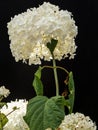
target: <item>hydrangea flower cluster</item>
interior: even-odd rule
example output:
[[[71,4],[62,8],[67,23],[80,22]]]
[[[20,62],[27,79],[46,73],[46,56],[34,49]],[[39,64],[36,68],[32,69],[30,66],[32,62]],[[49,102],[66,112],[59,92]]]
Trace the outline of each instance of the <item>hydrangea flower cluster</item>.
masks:
[[[1,108],[1,112],[3,112],[6,116],[7,114],[8,120],[8,121],[6,125],[4,126],[3,130],[29,130],[29,128],[25,122],[23,118],[24,114],[25,116],[26,111],[27,101],[22,99],[14,101],[12,101],[8,103],[7,102],[7,106],[3,106],[2,110]],[[14,107],[18,107],[17,108],[14,112],[13,110]]]
[[[34,7],[34,8],[29,9],[25,12],[14,16],[11,20],[7,25],[8,29],[9,39],[11,42],[10,47],[12,54],[15,58],[16,62],[20,61],[18,60],[23,60],[23,62],[28,62],[29,65],[34,64],[41,64],[41,59],[43,59],[47,61],[50,61],[52,58],[51,54],[49,50],[46,45],[48,45],[46,44],[52,40],[50,39],[54,39],[58,40],[58,43],[54,51],[54,58],[58,60],[61,60],[62,58],[69,57],[69,59],[74,58],[75,52],[76,51],[75,38],[77,34],[77,27],[73,18],[72,19],[72,14],[66,10],[60,10],[58,6],[53,5],[48,2],[44,2],[42,5],[37,8]]]
[[[9,90],[4,87],[6,86],[1,86],[0,89],[0,97],[3,96],[6,98],[10,93],[10,91]]]
[[[93,122],[90,118],[89,116],[85,116],[84,114],[80,113],[76,113],[74,114],[73,112],[72,114],[66,115],[60,126],[59,125],[59,130],[97,130],[95,123],[93,123]]]

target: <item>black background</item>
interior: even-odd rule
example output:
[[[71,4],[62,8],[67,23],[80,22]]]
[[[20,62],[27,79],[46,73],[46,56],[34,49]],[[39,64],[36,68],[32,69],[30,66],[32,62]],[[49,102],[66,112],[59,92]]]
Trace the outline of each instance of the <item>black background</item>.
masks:
[[[97,62],[98,58],[98,35],[98,22],[97,18],[98,14],[98,11],[97,6],[98,8],[97,0],[90,0],[86,1],[78,0],[48,0],[46,1],[53,3],[51,4],[59,5],[60,9],[68,10],[68,11],[72,12],[75,20],[78,27],[78,35],[76,39],[76,45],[78,46],[77,51],[77,55],[76,55],[74,60],[70,60],[66,59],[61,61],[62,62],[57,62],[57,64],[67,68],[69,71],[73,71],[74,75],[75,84],[76,90],[75,104],[74,111],[75,113],[77,111],[85,114],[90,116],[97,124],[98,108],[98,78],[97,80],[98,64]],[[11,54],[11,52],[9,46],[10,43],[9,38],[7,32],[7,22],[9,22],[11,18],[12,17],[27,10],[28,8],[37,7],[43,3],[43,0],[0,0],[0,86],[3,85],[7,88],[10,89],[11,93],[7,100],[8,101],[22,98],[26,98],[28,100],[36,95],[35,94],[35,93],[32,86],[33,76],[34,73],[38,67],[33,65],[30,66],[22,63],[21,61],[17,63],[15,61]],[[55,90],[53,76],[52,71],[48,70],[44,70],[43,73],[42,79],[44,83],[45,87],[45,94],[49,97],[55,95]],[[64,88],[63,85],[64,76],[63,72],[58,71],[58,73],[60,81],[60,92],[61,94]],[[42,65],[46,64],[50,65],[53,63],[49,62],[44,62],[43,60]]]

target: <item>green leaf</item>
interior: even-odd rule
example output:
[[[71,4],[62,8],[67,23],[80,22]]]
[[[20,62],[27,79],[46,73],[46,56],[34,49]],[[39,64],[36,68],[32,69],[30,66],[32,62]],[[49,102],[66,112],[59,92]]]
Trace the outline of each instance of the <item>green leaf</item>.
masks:
[[[64,110],[64,101],[63,103],[64,99],[63,96],[57,96],[53,97],[47,100],[47,102],[45,103],[45,107],[44,111],[45,109],[44,113],[45,117],[44,115],[44,130],[47,128],[52,128],[52,130],[55,130],[61,123],[64,118],[65,115]]]
[[[67,106],[69,110],[69,113],[72,113],[74,104],[75,92],[75,88],[74,84],[73,73],[71,71],[69,74],[69,78],[68,85],[69,93],[70,93],[67,100],[65,100],[65,106]]]
[[[50,40],[52,41],[47,43],[47,47],[50,51],[53,56],[53,52],[58,42],[58,40],[52,39]]]
[[[62,96],[56,96],[49,99],[47,97],[43,96],[37,96],[33,98],[32,98],[29,102],[27,106],[27,111],[25,117],[24,115],[24,119],[27,123],[30,128],[30,130],[45,130],[47,128],[52,128],[52,130],[54,130],[59,126],[61,122],[64,118],[64,97]]]
[[[43,85],[41,79],[40,81],[41,75],[41,70],[42,70],[40,66],[34,75],[33,86],[35,91],[37,95],[43,95]]]
[[[75,88],[74,84],[73,73],[71,71],[69,74],[69,78],[68,87],[70,92],[69,97],[70,107],[71,105],[70,114],[73,110],[74,105],[75,93]]]
[[[30,130],[38,130],[38,128],[41,130],[43,130],[43,125],[41,125],[42,123],[43,118],[44,114],[44,110],[45,102],[49,99],[47,97],[43,96],[37,96],[33,98],[32,98],[29,102],[27,106],[27,109],[26,116],[24,116],[24,119],[27,123],[30,128]]]
[[[41,76],[41,71],[42,69],[40,65],[38,69],[35,73],[35,77],[36,75],[40,80]]]
[[[3,130],[4,125],[8,122],[8,120],[6,116],[4,115],[6,114],[0,113],[0,130]]]
[[[0,110],[4,105],[8,105],[4,102],[0,102]]]

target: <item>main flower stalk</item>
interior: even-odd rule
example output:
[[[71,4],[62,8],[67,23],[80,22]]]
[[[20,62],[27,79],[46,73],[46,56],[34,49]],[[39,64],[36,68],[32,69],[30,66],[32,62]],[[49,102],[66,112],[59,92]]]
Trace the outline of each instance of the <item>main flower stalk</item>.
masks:
[[[60,95],[59,94],[59,86],[58,77],[57,73],[56,62],[54,58],[54,55],[53,58],[53,64],[54,70],[53,68],[55,81],[56,89],[56,96]]]

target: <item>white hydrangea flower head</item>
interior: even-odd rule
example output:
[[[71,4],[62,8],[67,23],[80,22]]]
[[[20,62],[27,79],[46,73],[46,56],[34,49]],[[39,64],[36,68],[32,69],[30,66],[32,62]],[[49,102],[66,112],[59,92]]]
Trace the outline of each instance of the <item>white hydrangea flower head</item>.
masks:
[[[37,8],[34,7],[34,8],[29,9],[25,12],[14,16],[11,20],[7,25],[8,29],[9,39],[11,42],[10,47],[12,54],[15,58],[16,62],[20,61],[18,60],[23,60],[23,62],[27,62],[28,60],[29,65],[34,64],[41,64],[41,59],[43,59],[47,61],[50,61],[52,58],[51,54],[49,50],[46,45],[48,45],[46,44],[52,40],[50,39],[54,39],[58,40],[58,43],[54,51],[54,58],[57,60],[61,60],[62,58],[69,57],[70,59],[75,57],[74,56],[76,51],[75,38],[77,34],[77,27],[73,18],[72,19],[72,14],[66,10],[59,10],[59,7],[49,3],[50,2],[44,2],[42,5]]]
[[[6,89],[5,86],[1,86],[0,89],[0,96],[2,96],[7,97],[10,93],[9,89]]]
[[[85,116],[84,114],[80,113],[76,113],[74,114],[73,112],[72,114],[66,115],[64,119],[60,125],[59,128],[59,130],[97,130],[97,128],[95,124],[94,122],[93,124],[93,122],[90,118],[89,116]]]
[[[29,128],[25,122],[23,118],[24,115],[25,117],[26,111],[26,107],[28,102],[26,100],[20,99],[19,100],[13,101],[12,101],[8,103],[7,104],[8,107],[4,106],[3,107],[1,110],[1,112],[5,114],[5,115],[9,115],[7,117],[9,121],[7,123],[4,127],[3,130],[29,130]],[[14,111],[13,110],[14,106],[15,107],[19,108]]]

